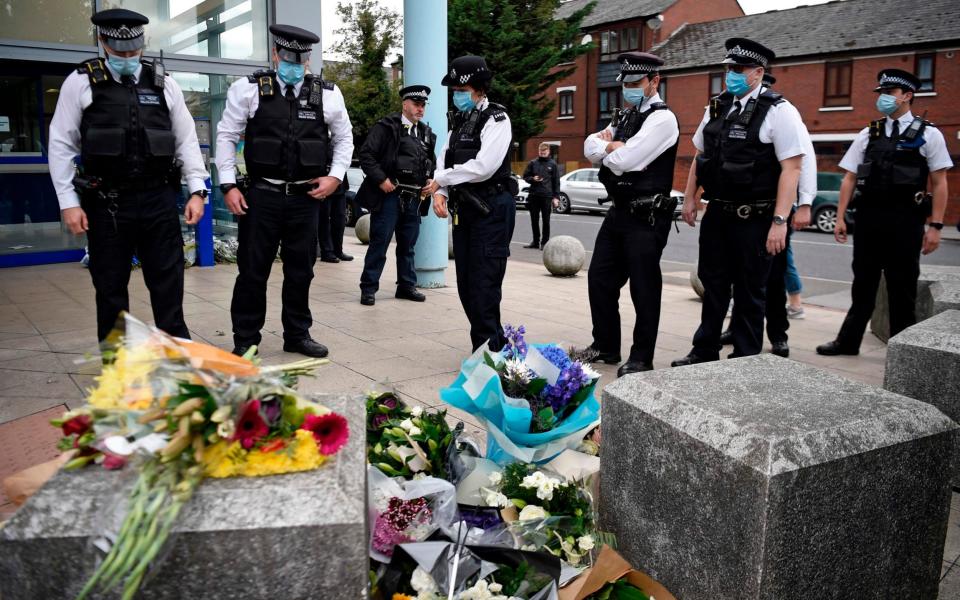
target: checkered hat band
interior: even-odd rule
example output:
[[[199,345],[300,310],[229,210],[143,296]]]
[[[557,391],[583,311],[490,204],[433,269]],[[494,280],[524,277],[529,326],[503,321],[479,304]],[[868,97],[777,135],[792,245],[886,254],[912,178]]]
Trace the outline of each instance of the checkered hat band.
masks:
[[[626,73],[633,72],[653,72],[660,69],[660,65],[649,63],[623,63],[621,66],[621,71]]]
[[[891,76],[883,75],[879,82],[879,86],[902,86],[911,90],[915,87],[913,83],[904,78],[896,76]]]
[[[751,59],[755,61],[760,65],[766,67],[767,65],[767,58],[762,54],[750,50],[744,49],[737,45],[728,51],[727,57],[738,56]]]
[[[288,40],[275,35],[275,43],[279,46],[290,50],[300,52],[312,50],[312,44],[302,43],[296,40]]]
[[[473,76],[480,73],[486,72],[486,70],[481,68],[476,68],[473,72],[465,74],[458,74],[455,69],[451,69],[448,77],[452,80],[457,81],[461,84],[466,84],[470,79]]]
[[[108,27],[98,26],[98,31],[101,36],[113,39],[124,39],[122,40],[133,39],[141,36],[144,34],[144,30],[143,26],[138,25],[133,27],[122,26],[118,27]]]
[[[409,92],[403,95],[403,99],[423,100],[427,100],[428,98],[427,94],[417,91],[415,92]]]

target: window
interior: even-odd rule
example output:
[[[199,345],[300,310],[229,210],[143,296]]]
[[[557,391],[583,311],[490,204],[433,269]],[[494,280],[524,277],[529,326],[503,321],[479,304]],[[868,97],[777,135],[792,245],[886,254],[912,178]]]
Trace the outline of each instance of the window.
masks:
[[[851,87],[852,65],[852,61],[838,62],[826,63],[826,70],[823,107],[847,106],[851,106]]]
[[[580,182],[581,181],[587,181],[588,179],[587,171],[581,170],[572,173],[568,178],[568,181]]]
[[[163,49],[165,53],[242,60],[268,61],[267,4],[261,0],[240,2],[233,0],[109,0],[101,3],[103,8],[126,8],[142,13],[150,19],[146,34],[147,50],[156,51]]]
[[[660,83],[659,83],[657,92],[660,97],[662,102],[667,102],[667,81],[661,77]]]
[[[90,22],[94,2],[70,0],[55,2],[42,2],[28,1],[6,2],[2,12],[3,17],[0,21],[0,39],[28,40],[38,42],[46,42],[93,46],[96,42]]]
[[[571,117],[574,115],[573,102],[574,95],[572,91],[560,92],[558,99],[559,109],[559,116],[564,117]]]
[[[621,88],[617,87],[618,88],[607,88],[599,90],[599,108],[601,117],[609,117],[611,113],[614,109],[622,107],[621,94]]]
[[[935,88],[934,84],[935,68],[935,54],[926,54],[924,55],[917,55],[916,59],[915,72],[917,76],[921,81],[921,85],[918,92],[932,92]]]
[[[723,92],[724,78],[724,73],[711,73],[709,76],[709,88],[708,93],[710,98],[717,96]]]
[[[622,52],[637,50],[642,46],[642,32],[640,28],[633,27],[616,30],[611,30],[600,33],[601,45],[601,60],[608,61],[615,60],[617,55]]]

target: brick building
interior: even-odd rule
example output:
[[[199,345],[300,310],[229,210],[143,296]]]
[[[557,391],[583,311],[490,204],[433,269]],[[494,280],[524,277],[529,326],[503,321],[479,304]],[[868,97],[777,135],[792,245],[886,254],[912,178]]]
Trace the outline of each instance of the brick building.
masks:
[[[932,120],[944,134],[954,163],[960,162],[960,15],[955,0],[930,0],[905,7],[901,0],[851,0],[743,16],[737,4],[726,0],[623,2],[601,0],[583,27],[602,46],[602,34],[633,24],[644,31],[639,49],[649,49],[667,60],[663,74],[662,95],[680,119],[681,138],[674,187],[682,190],[694,151],[691,139],[710,96],[723,90],[722,48],[727,37],[753,37],[778,53],[771,72],[778,78],[776,88],[798,108],[814,140],[819,171],[838,171],[837,164],[857,132],[880,114],[874,109],[876,74],[882,68],[895,67],[913,71],[925,82],[911,110]],[[569,168],[589,165],[581,154],[583,137],[605,125],[610,106],[619,106],[619,85],[614,80],[617,70],[615,54],[607,44],[607,53],[600,47],[582,58],[576,73],[557,86],[558,113],[543,135],[529,142],[528,151],[541,141],[560,142],[558,157]],[[949,171],[950,198],[945,221],[951,224],[960,221],[960,166]],[[573,119],[562,119],[564,86],[576,88],[572,97]],[[658,14],[663,14],[662,26],[656,32],[645,25]],[[630,13],[628,18],[615,22],[613,18]]]

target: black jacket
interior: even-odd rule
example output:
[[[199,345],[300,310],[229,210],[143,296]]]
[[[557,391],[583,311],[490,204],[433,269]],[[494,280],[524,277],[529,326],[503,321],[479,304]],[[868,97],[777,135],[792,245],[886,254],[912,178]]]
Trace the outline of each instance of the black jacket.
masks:
[[[358,154],[360,166],[366,176],[357,193],[356,198],[359,205],[373,212],[379,210],[386,195],[378,186],[386,179],[394,179],[394,170],[402,123],[400,112],[385,116],[371,128]],[[421,121],[417,126],[417,136],[426,141],[429,148],[431,164],[436,165],[435,147],[437,137],[431,130],[428,139],[423,138],[427,131],[426,125]],[[427,176],[433,178],[433,168],[431,168]]]
[[[553,160],[549,158],[544,159],[539,157],[528,163],[523,176],[524,181],[530,184],[528,195],[545,196],[552,198],[558,197],[560,191],[559,174],[559,169],[557,163]],[[543,179],[539,181],[533,180],[535,176],[539,176]]]

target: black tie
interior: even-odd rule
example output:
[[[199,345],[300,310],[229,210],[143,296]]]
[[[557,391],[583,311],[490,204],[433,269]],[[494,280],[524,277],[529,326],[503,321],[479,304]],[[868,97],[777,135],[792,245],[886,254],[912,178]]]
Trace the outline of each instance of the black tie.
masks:
[[[122,75],[120,80],[122,85],[130,87],[134,85],[135,83],[134,79],[132,75]]]
[[[288,100],[294,100],[296,97],[294,87],[293,85],[287,85],[286,88],[285,94],[285,98]]]
[[[899,127],[899,121],[894,119],[892,126],[892,130],[891,139],[897,140],[900,134]]]
[[[731,121],[736,120],[739,116],[742,106],[739,100],[735,101],[733,110],[730,112],[726,118],[727,121]]]

